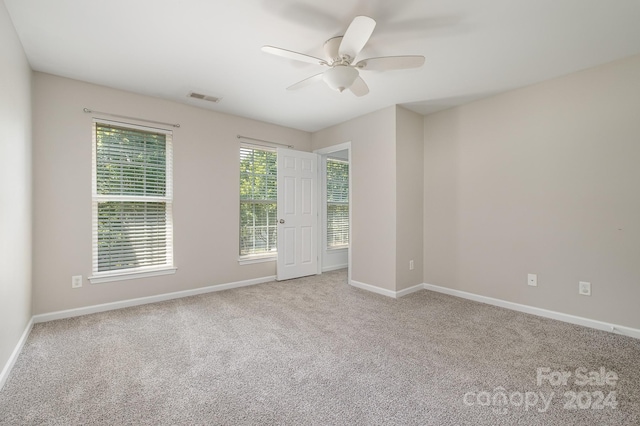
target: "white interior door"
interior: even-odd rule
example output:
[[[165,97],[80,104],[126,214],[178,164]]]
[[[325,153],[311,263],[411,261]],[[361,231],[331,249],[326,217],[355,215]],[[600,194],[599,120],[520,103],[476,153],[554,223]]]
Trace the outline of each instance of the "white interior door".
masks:
[[[279,148],[277,152],[277,203],[278,221],[277,244],[277,280],[283,280],[316,274],[318,267],[317,241],[318,229],[318,197],[316,192],[318,187],[318,154]]]

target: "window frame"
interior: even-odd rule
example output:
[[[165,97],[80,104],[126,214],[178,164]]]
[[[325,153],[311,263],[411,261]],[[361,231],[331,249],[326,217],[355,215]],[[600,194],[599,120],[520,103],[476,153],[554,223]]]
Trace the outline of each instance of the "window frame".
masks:
[[[172,274],[177,270],[174,263],[173,225],[173,132],[168,129],[147,126],[126,122],[122,122],[98,118],[94,118],[92,124],[92,275],[88,277],[92,284]],[[98,194],[97,175],[97,129],[99,125],[111,126],[156,134],[160,133],[165,135],[165,196],[128,195],[106,195]],[[98,220],[99,204],[106,202],[160,202],[165,203],[166,225],[166,260],[165,264],[103,271],[98,271]]]
[[[242,212],[242,203],[253,202],[257,204],[274,204],[276,213],[275,219],[277,223],[277,196],[272,200],[263,200],[259,199],[249,200],[242,200],[241,188],[242,182],[241,178],[242,174],[241,163],[242,159],[241,154],[243,149],[258,151],[263,151],[272,153],[276,156],[275,165],[277,171],[277,149],[274,147],[258,145],[242,142],[240,145],[238,153],[239,153],[238,193],[239,197],[238,210],[238,241],[239,245],[238,250],[238,261],[240,265],[268,262],[272,262],[277,260],[277,224],[275,226],[276,233],[274,239],[275,249],[273,250],[256,253],[252,253],[242,254],[242,220],[241,216]],[[277,192],[277,173],[276,171],[275,183]]]
[[[345,244],[330,246],[329,243],[329,205],[346,206],[347,210],[347,239],[350,240],[349,220],[350,212],[350,164],[349,160],[327,156],[324,162],[324,177],[323,181],[325,198],[324,213],[324,223],[325,232],[324,245],[327,252],[338,250],[344,250],[349,248],[349,241]],[[328,186],[330,182],[328,170],[328,166],[329,162],[343,163],[347,165],[347,180],[346,178],[347,194],[346,201],[342,202],[335,202],[329,201],[329,195]]]

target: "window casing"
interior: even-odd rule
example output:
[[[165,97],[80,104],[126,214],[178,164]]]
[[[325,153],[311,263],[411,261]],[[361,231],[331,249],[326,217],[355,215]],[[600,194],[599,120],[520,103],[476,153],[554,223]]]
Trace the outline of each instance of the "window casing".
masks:
[[[327,158],[326,163],[326,185],[327,203],[326,207],[327,221],[326,225],[327,229],[326,249],[338,249],[348,247],[349,241],[349,162],[343,160]]]
[[[135,278],[141,274],[156,275],[161,271],[174,272],[173,257],[172,182],[172,132],[163,130],[96,119],[93,126],[93,180],[92,189],[93,273],[92,282],[113,281],[109,277],[118,279]]]
[[[242,145],[240,151],[240,259],[248,259],[260,257],[274,257],[277,252],[277,153],[273,150],[246,145]]]

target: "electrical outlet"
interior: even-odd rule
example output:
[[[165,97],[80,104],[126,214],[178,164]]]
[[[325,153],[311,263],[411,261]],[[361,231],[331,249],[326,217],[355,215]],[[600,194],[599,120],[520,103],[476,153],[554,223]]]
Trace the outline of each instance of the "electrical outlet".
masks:
[[[82,287],[83,280],[82,275],[77,275],[79,276],[72,276],[72,288],[78,288]]]
[[[414,260],[410,260],[409,263],[409,270],[414,270]]]
[[[529,286],[537,286],[537,274],[528,274],[528,278],[527,283]]]
[[[591,296],[591,283],[589,282],[579,282],[579,294],[582,295],[587,296]]]

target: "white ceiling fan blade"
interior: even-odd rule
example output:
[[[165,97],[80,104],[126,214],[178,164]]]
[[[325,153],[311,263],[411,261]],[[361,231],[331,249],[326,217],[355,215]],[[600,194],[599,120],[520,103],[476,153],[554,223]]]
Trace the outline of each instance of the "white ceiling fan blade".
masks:
[[[322,77],[324,73],[321,73],[317,74],[302,80],[288,87],[287,86],[287,90],[297,90],[322,80]]]
[[[327,65],[327,62],[325,60],[308,55],[272,46],[263,46],[262,49],[263,52],[283,57],[289,59],[310,63],[318,65]]]
[[[424,56],[414,55],[409,56],[394,56],[370,58],[359,61],[355,66],[360,69],[364,70],[383,71],[406,69],[420,67],[424,64],[425,60]]]
[[[376,21],[369,17],[365,16],[356,16],[349,26],[344,35],[339,48],[340,55],[347,56],[352,60],[359,54],[371,36],[376,25]]]
[[[359,97],[363,96],[369,93],[369,89],[367,85],[363,79],[359,76],[358,76],[354,82],[349,88],[352,92],[355,95]]]

